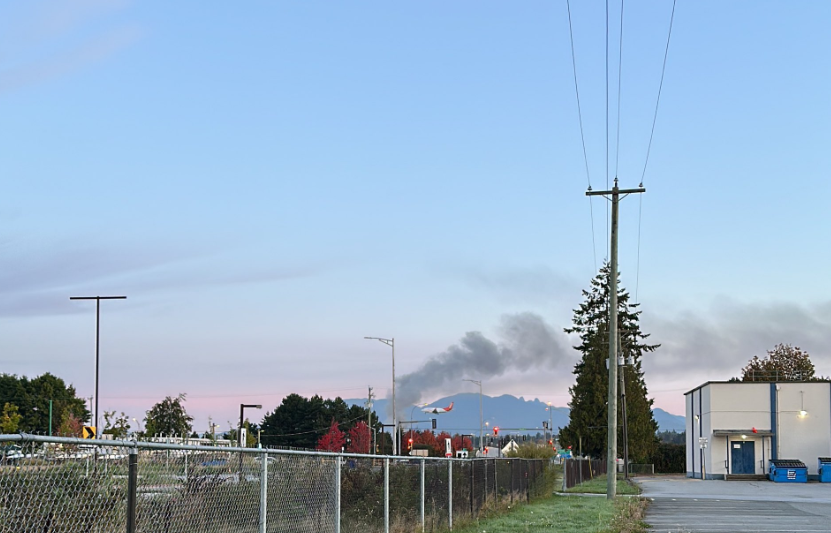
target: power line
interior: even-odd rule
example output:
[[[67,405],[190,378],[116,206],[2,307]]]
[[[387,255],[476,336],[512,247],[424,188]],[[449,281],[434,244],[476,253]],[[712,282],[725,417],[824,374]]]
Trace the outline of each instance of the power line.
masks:
[[[659,86],[651,131],[647,151],[641,179],[641,185],[642,187],[651,149],[651,145],[653,140],[662,89],[664,78],[670,42],[674,18],[674,14],[677,0],[673,0],[673,4],[665,50],[660,81]]]
[[[664,79],[669,47],[671,39],[672,30],[676,5],[677,0],[673,0],[673,4],[671,14],[665,50],[665,54],[663,59],[662,68],[658,91],[656,99],[656,103],[647,151],[643,168],[640,185],[642,188],[651,150],[651,147],[654,135],[663,83]],[[640,257],[641,237],[642,215],[642,198],[639,202],[638,231],[636,275],[635,303],[639,303],[639,279]]]
[[[576,58],[573,34],[572,18],[569,0],[566,1],[567,6],[571,51],[573,71],[573,76],[577,105],[581,139],[585,165],[588,189],[591,190],[590,174],[588,161],[580,99],[576,65]],[[592,199],[589,197],[591,223],[592,241],[592,247],[595,270],[597,270],[596,249]]]
[[[606,135],[605,134],[606,146],[606,189],[609,190],[609,0],[606,0],[605,5],[606,10],[605,27],[606,36],[605,43],[605,73],[606,95],[605,102],[606,106],[605,111]],[[607,237],[606,241],[609,242],[609,217],[610,207],[607,202],[606,216],[606,223]],[[609,256],[609,249],[607,245],[607,259]]]
[[[622,75],[622,60],[623,38],[624,6],[623,0],[621,0],[620,20],[619,43],[618,83],[617,106],[617,123],[615,157],[615,177],[618,177],[619,159],[619,150],[621,114],[621,97]]]

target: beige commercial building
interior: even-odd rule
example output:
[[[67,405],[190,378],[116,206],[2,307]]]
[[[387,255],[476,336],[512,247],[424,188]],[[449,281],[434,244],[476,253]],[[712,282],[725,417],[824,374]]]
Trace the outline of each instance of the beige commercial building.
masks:
[[[817,458],[831,456],[831,382],[707,382],[686,393],[686,467],[687,477],[707,479],[726,479],[730,476],[767,475],[770,459],[799,459],[808,466],[808,479],[818,479]]]

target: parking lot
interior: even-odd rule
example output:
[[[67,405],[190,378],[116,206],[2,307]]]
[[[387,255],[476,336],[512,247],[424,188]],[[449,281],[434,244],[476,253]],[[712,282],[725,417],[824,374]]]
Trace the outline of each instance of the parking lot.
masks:
[[[654,478],[636,478],[645,496],[651,500],[646,519],[655,533],[668,532],[702,532],[831,532],[831,484],[809,483],[775,483],[767,481],[704,481],[677,476]]]

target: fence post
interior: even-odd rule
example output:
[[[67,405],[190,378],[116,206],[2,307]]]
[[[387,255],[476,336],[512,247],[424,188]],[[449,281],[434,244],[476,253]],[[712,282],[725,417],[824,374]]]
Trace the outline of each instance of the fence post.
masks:
[[[569,459],[565,458],[562,460],[563,470],[563,476],[562,491],[564,492],[567,490],[568,486],[567,477],[568,479],[568,471]]]
[[[499,501],[498,480],[498,468],[499,460],[494,458],[494,467],[493,471],[494,481],[494,500],[497,505]]]
[[[128,464],[128,480],[127,503],[127,518],[126,529],[127,533],[136,533],[136,519],[137,481],[138,449],[134,447],[129,449]]]
[[[420,505],[420,512],[422,531],[423,532],[425,528],[425,501],[426,497],[425,490],[425,460],[423,457],[420,462]]]
[[[452,532],[453,522],[453,462],[452,460],[448,462],[448,492],[449,528]]]
[[[267,502],[268,480],[268,455],[265,451],[261,457],[262,460],[260,476],[260,498],[259,521],[259,533],[265,533],[267,530]]]
[[[487,505],[488,481],[488,460],[484,458],[483,462],[484,466],[483,490],[483,507]]]
[[[474,511],[474,497],[475,491],[474,492],[475,473],[475,469],[474,467],[475,463],[475,459],[470,462],[470,497],[470,510],[471,520],[475,516]]]
[[[335,462],[336,471],[335,476],[336,495],[335,512],[335,533],[340,533],[341,527],[341,476],[342,456],[338,455]]]
[[[384,461],[384,529],[385,533],[389,533],[389,506],[390,502],[389,485],[389,472],[390,464],[389,457],[386,457]]]

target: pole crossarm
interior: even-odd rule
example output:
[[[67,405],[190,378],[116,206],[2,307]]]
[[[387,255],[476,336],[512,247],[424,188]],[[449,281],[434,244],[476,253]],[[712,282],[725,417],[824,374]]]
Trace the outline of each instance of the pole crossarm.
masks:
[[[590,190],[586,192],[586,196],[606,196],[614,194],[623,195],[638,193],[642,193],[646,192],[646,188],[640,187],[639,188],[629,189],[615,189],[607,191],[594,191]]]

